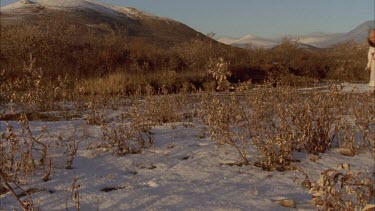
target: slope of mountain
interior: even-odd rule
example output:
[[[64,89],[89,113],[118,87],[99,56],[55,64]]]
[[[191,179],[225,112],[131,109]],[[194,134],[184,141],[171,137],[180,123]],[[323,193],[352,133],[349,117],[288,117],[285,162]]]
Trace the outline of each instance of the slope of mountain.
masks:
[[[331,34],[323,33],[312,33],[307,35],[295,36],[291,37],[291,39],[297,41],[297,42],[313,46],[320,48],[323,48],[331,46],[334,42],[336,40],[341,36],[344,34],[338,33]]]
[[[368,21],[360,25],[351,31],[343,35],[338,38],[337,43],[342,42],[348,41],[352,40],[356,42],[363,42],[367,40],[368,32],[371,28],[375,28],[375,21]]]
[[[352,30],[346,33],[324,34],[317,35],[303,36],[299,37],[299,42],[311,45],[318,47],[323,48],[331,47],[340,43],[351,41],[352,41],[359,43],[366,42],[369,29],[374,28],[374,21],[368,21],[359,25],[359,26]]]
[[[368,21],[363,23],[354,29],[346,33],[312,33],[307,35],[293,36],[289,36],[288,38],[298,43],[299,47],[312,49],[313,48],[328,48],[343,42],[354,41],[359,43],[367,41],[368,30],[375,27],[373,26],[375,25],[374,21]],[[246,35],[245,37],[238,39],[229,39],[223,38],[217,41],[234,46],[246,48],[250,46],[257,47],[262,47],[267,49],[272,48],[280,44],[283,38],[268,39],[254,36],[252,35]]]
[[[30,23],[36,22],[42,19],[63,19],[69,22],[95,28],[103,28],[103,25],[113,28],[125,28],[130,39],[139,39],[162,46],[172,46],[176,43],[184,42],[195,38],[206,39],[210,38],[181,23],[168,18],[160,17],[129,7],[119,7],[97,2],[93,0],[40,0],[36,2],[26,0],[22,0],[1,8],[0,20],[2,25],[17,24],[26,22]]]

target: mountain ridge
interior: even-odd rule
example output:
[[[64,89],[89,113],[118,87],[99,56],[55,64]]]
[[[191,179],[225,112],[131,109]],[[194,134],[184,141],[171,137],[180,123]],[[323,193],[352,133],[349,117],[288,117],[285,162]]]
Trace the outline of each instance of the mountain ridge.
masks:
[[[186,42],[195,39],[211,40],[210,38],[186,25],[172,19],[155,15],[130,7],[115,6],[94,1],[95,0],[43,0],[35,1],[23,0],[1,7],[0,21],[2,25],[12,25],[26,23],[34,24],[41,20],[46,19],[51,20],[55,19],[57,20],[63,17],[69,22],[92,28],[99,28],[103,25],[109,25],[112,29],[121,28],[125,28],[129,39],[140,40],[160,46],[171,47],[177,43]]]
[[[329,48],[341,43],[350,41],[354,41],[360,43],[365,42],[367,39],[368,30],[374,27],[374,21],[369,20],[359,25],[352,30],[346,33],[330,33],[320,32],[312,33],[305,35],[286,36],[286,38],[291,40],[304,46],[311,46],[315,48]],[[217,41],[226,44],[245,48],[251,46],[256,47],[260,47],[268,49],[272,48],[280,44],[284,38],[273,38],[275,39],[268,38],[264,38],[248,34],[241,38],[236,39],[223,37]]]

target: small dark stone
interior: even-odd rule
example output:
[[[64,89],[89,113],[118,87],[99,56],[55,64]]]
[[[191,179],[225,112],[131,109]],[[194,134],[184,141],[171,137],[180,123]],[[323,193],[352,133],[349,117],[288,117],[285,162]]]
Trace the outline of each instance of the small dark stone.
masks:
[[[150,170],[158,168],[154,165],[152,165],[147,168]]]
[[[114,191],[119,189],[115,187],[106,187],[104,188],[103,188],[99,191],[105,192],[109,192]]]
[[[0,195],[4,194],[8,192],[9,192],[9,190],[3,186],[0,186]]]
[[[182,159],[182,160],[186,160],[190,158],[189,154],[188,156],[184,156]]]

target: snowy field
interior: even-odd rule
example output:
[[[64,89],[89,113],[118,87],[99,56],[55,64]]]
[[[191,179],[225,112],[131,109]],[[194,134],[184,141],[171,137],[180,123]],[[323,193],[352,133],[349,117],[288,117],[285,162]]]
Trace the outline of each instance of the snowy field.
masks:
[[[117,156],[113,148],[98,147],[102,141],[102,130],[100,126],[87,124],[87,113],[82,116],[63,121],[30,121],[30,128],[34,134],[38,134],[42,127],[47,126],[47,131],[43,138],[49,144],[50,150],[48,156],[52,162],[53,169],[47,182],[42,181],[43,171],[37,170],[23,180],[21,185],[23,190],[28,190],[30,196],[36,209],[45,210],[76,210],[79,198],[79,209],[84,210],[291,210],[316,210],[311,202],[312,196],[301,185],[304,175],[297,170],[281,171],[265,171],[253,165],[234,165],[238,160],[238,154],[229,145],[220,145],[211,141],[209,136],[201,131],[205,126],[202,122],[196,120],[163,124],[152,127],[153,145],[144,149],[139,153]],[[374,160],[368,151],[363,150],[353,157],[341,155],[338,148],[333,148],[327,152],[314,156],[301,152],[294,153],[297,161],[293,164],[303,169],[312,179],[317,180],[322,172],[331,168],[336,168],[345,163],[350,165],[352,169],[374,174]],[[22,209],[11,192],[0,195],[0,210]],[[344,92],[369,93],[369,98],[375,98],[370,88],[365,84],[342,84]],[[66,169],[67,157],[66,150],[72,139],[77,139],[78,149],[71,169]],[[103,114],[113,120],[118,119],[126,105],[125,104],[115,109],[107,109]],[[293,200],[296,208],[283,207],[279,202],[284,199]],[[255,148],[251,148],[248,155],[250,161],[254,161],[257,153]],[[0,133],[5,132],[6,122],[0,121]],[[19,124],[15,121],[9,121],[16,129],[20,128]],[[18,188],[14,188],[17,195],[23,192]],[[25,194],[20,196],[21,200],[29,198]],[[74,113],[72,106],[68,112]],[[65,140],[67,145],[61,144]]]

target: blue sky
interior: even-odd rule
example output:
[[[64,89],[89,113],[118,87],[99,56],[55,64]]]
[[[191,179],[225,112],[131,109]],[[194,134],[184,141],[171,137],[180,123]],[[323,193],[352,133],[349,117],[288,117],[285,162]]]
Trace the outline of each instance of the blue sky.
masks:
[[[366,21],[375,19],[374,11],[375,9],[374,0],[97,0],[109,4],[134,7],[157,15],[171,18],[182,22],[203,33],[213,32],[220,36],[226,36],[241,37],[247,34],[251,34],[264,37],[272,37],[288,35],[300,35],[315,32],[348,32],[360,24]],[[14,0],[0,0],[2,6],[16,1]]]

